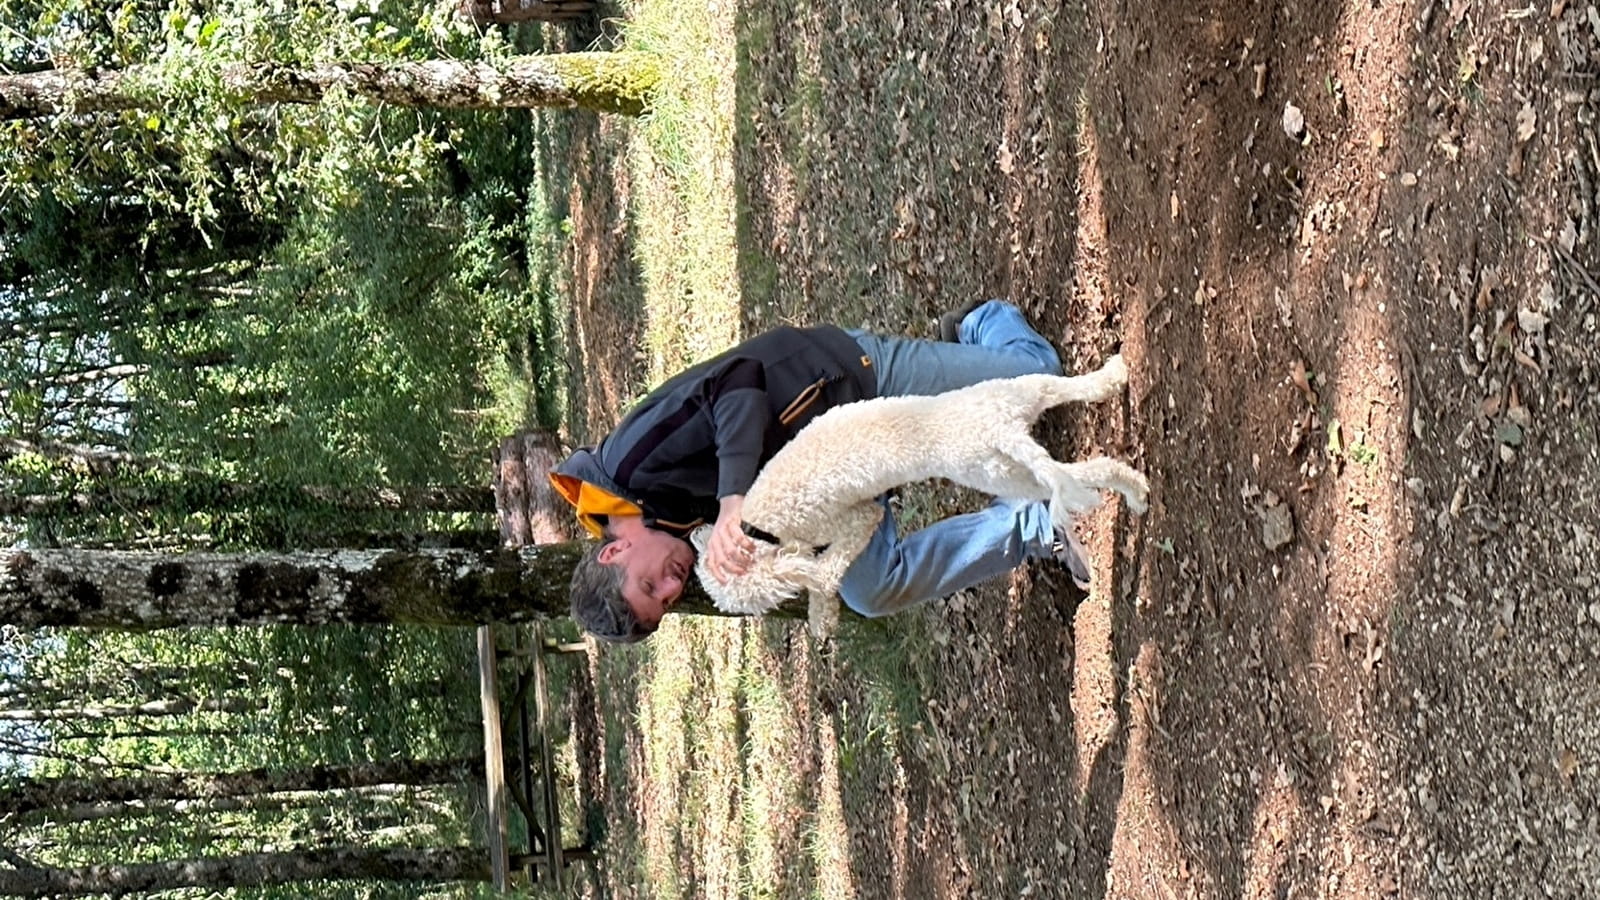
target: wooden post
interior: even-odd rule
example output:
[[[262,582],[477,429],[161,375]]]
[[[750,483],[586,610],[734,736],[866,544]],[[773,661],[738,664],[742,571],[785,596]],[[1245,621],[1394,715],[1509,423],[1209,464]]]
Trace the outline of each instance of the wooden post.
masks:
[[[531,646],[537,720],[536,725],[539,747],[539,754],[548,832],[546,844],[546,863],[553,883],[559,890],[564,882],[564,862],[555,774],[549,736],[549,696],[544,655],[545,649],[542,625],[534,625]]]
[[[497,690],[497,662],[492,630],[488,625],[477,628],[478,659],[484,735],[485,769],[487,792],[487,828],[492,876],[496,889],[503,892],[509,890],[510,885],[507,831],[506,784],[504,774],[504,755],[502,743],[500,707]]]

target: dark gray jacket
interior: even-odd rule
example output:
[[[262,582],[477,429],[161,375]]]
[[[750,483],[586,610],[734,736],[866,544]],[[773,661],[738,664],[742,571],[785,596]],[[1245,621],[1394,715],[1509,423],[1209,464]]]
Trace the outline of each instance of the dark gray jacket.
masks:
[[[784,327],[754,337],[671,378],[630,410],[620,424],[595,447],[579,449],[554,470],[560,475],[575,477],[638,505],[652,525],[681,535],[701,521],[715,521],[720,497],[747,492],[762,465],[815,416],[837,405],[876,396],[876,374],[855,340],[838,327],[821,326],[801,329]]]

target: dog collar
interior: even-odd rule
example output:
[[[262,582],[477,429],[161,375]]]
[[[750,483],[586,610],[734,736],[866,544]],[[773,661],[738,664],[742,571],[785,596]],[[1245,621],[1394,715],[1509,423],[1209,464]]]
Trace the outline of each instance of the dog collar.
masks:
[[[775,545],[781,542],[776,536],[745,521],[741,521],[741,529],[744,534],[755,540]]]
[[[741,521],[741,529],[743,533],[755,540],[775,545],[782,543],[776,536],[745,521]],[[819,554],[825,551],[829,545],[825,544],[811,548],[814,554]]]

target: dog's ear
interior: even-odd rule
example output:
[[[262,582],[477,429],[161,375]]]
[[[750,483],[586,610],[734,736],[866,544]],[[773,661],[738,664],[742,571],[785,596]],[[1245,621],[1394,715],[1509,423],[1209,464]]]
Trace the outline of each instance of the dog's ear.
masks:
[[[712,533],[713,527],[709,525],[702,525],[692,531],[689,536],[689,539],[696,551],[697,555],[703,555],[705,551]]]

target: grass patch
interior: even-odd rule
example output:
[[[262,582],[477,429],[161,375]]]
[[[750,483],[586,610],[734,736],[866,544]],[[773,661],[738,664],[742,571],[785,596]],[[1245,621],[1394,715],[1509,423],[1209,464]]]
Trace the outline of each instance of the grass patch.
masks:
[[[847,777],[854,772],[857,759],[864,754],[897,753],[901,738],[925,718],[925,698],[921,687],[935,680],[929,662],[939,657],[921,616],[905,616],[853,621],[840,631],[838,647],[839,665],[844,672],[861,686],[862,707],[840,712],[841,772]]]
[[[777,625],[673,616],[648,644],[601,655],[602,702],[607,708],[606,763],[613,801],[606,859],[630,860],[604,876],[618,886],[648,884],[650,897],[847,896],[852,866],[847,816],[866,803],[886,760],[902,753],[923,717],[922,685],[933,682],[931,640],[921,616],[900,616],[891,621],[850,622],[831,661],[813,656],[804,640],[787,641]],[[629,236],[643,284],[645,379],[652,384],[737,342],[747,321],[746,297],[763,302],[747,319],[765,322],[779,315],[766,300],[779,291],[793,292],[768,244],[736,225],[735,147],[751,137],[746,117],[735,114],[735,100],[761,94],[739,57],[772,44],[774,19],[757,8],[635,0],[626,6],[625,46],[660,57],[663,84],[649,113],[626,129]],[[785,145],[787,169],[808,182],[821,154],[829,76],[820,54],[798,59],[795,89],[785,92],[782,129],[802,137]],[[848,671],[850,699],[833,711],[818,705],[815,669],[832,665]],[[848,296],[876,297],[875,284],[844,265],[836,274]]]
[[[796,709],[783,684],[769,672],[770,658],[764,647],[747,635],[736,674],[738,707],[744,724],[740,814],[743,834],[740,895],[746,897],[773,896],[783,880],[788,844],[785,823],[792,823],[798,811],[806,807],[801,775],[792,758],[801,741],[799,735],[803,724],[796,719]]]
[[[1350,449],[1349,453],[1351,460],[1366,468],[1370,468],[1377,463],[1379,456],[1378,451],[1371,445],[1362,440],[1358,440]]]
[[[630,135],[628,157],[634,178],[633,214],[637,229],[637,252],[645,282],[646,338],[651,378],[657,381],[688,362],[711,356],[738,339],[742,327],[735,263],[732,147],[735,30],[730,15],[714,4],[672,4],[649,0],[630,4],[626,40],[631,49],[654,53],[662,59],[662,82],[651,108]]]

